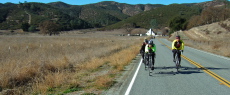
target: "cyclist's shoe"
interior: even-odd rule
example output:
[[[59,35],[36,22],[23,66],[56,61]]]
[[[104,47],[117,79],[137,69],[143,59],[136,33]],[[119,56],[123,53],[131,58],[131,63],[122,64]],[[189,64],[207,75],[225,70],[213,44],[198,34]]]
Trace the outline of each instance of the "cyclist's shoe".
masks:
[[[151,70],[154,70],[154,67],[151,67]]]

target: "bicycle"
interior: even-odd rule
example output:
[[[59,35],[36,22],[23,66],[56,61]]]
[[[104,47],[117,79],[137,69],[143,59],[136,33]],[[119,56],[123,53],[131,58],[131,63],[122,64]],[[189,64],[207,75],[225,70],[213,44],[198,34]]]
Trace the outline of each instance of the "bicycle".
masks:
[[[177,72],[179,71],[181,58],[179,55],[180,53],[181,55],[181,50],[177,50],[175,56],[175,61],[174,61],[176,66]]]
[[[147,56],[146,61],[147,64],[145,64],[145,68],[149,70],[149,76],[154,69],[151,68],[155,68],[153,67],[155,60],[152,58],[155,58],[151,56],[156,54],[152,54],[155,52],[149,52],[151,53],[147,53],[146,56]]]

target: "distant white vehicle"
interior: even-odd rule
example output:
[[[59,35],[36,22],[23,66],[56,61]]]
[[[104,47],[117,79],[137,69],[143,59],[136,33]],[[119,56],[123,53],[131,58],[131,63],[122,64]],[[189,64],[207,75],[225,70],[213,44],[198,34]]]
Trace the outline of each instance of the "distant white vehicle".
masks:
[[[151,28],[147,31],[146,35],[151,36],[155,36],[155,34]]]

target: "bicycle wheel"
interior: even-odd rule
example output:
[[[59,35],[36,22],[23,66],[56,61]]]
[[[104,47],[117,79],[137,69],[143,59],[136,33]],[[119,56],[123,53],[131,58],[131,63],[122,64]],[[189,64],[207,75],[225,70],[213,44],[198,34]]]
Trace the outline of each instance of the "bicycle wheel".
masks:
[[[145,70],[147,69],[147,56],[145,54],[144,57],[143,61]]]
[[[175,56],[175,62],[177,71],[178,73],[179,65],[179,57],[177,52]]]
[[[149,53],[149,66],[148,67],[149,71],[149,75],[151,75],[152,69],[151,70],[152,66],[152,57]]]
[[[145,70],[147,70],[148,60],[147,55],[145,53],[144,62]]]

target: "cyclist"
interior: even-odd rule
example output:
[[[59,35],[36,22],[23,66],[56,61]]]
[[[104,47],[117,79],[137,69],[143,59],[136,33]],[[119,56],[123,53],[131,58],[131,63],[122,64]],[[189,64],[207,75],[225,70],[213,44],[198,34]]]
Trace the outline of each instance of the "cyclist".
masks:
[[[179,65],[180,67],[181,57],[181,52],[182,52],[183,52],[184,48],[184,43],[182,39],[181,41],[179,34],[177,37],[176,35],[176,39],[172,42],[172,46],[173,58],[174,63],[175,61],[175,54],[178,53],[179,59]],[[182,51],[180,52],[178,52],[180,50]]]
[[[152,63],[153,67],[151,67],[151,70],[154,70],[154,62],[156,61],[154,61],[156,49],[156,45],[154,43],[152,38],[150,41],[149,39],[149,41],[145,48],[145,52],[146,54],[150,54],[150,55],[152,58]]]
[[[145,49],[145,47],[148,43],[148,39],[147,41],[146,37],[142,45],[140,51],[141,56],[142,54],[142,59],[144,62]]]

